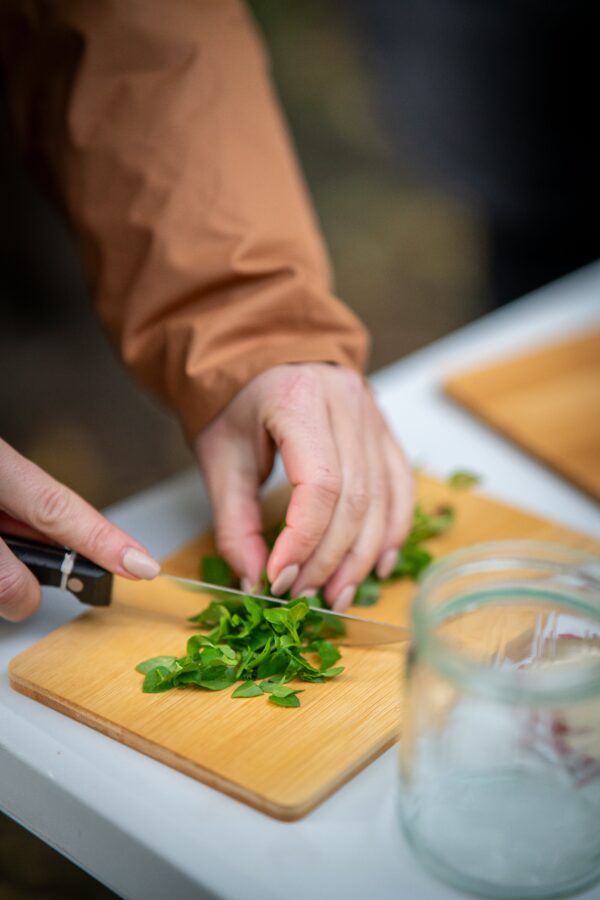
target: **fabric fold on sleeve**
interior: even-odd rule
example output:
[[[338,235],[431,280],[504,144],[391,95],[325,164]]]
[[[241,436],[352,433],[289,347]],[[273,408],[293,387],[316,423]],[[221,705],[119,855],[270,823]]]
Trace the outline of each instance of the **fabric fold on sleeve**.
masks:
[[[215,417],[250,379],[275,364],[323,361],[363,369],[369,342],[364,327],[331,292],[329,267],[307,194],[271,84],[264,49],[245,8],[236,0],[130,0],[55,0],[46,31],[78,50],[69,65],[69,86],[58,89],[65,98],[60,144],[51,153],[67,206],[82,243],[98,311],[124,361],[138,379],[178,412],[190,440]]]

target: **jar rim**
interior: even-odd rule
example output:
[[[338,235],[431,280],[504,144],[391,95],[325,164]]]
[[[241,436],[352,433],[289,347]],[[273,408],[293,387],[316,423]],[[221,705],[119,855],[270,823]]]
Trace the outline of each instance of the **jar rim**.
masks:
[[[559,672],[550,669],[533,672],[523,669],[499,669],[466,655],[437,633],[437,627],[443,620],[428,601],[434,590],[448,583],[459,574],[508,570],[519,566],[547,572],[551,576],[558,574],[573,576],[583,574],[583,588],[571,585],[561,587],[565,594],[564,605],[568,607],[567,594],[575,598],[571,608],[576,612],[583,612],[600,626],[600,556],[588,550],[556,543],[530,540],[507,540],[475,544],[447,555],[432,564],[425,573],[413,601],[411,613],[414,643],[418,653],[427,659],[428,663],[445,677],[473,689],[478,693],[513,703],[536,703],[543,705],[580,700],[600,695],[600,659],[585,666],[561,666]],[[540,600],[544,592],[536,582],[537,591],[532,589],[531,594]]]

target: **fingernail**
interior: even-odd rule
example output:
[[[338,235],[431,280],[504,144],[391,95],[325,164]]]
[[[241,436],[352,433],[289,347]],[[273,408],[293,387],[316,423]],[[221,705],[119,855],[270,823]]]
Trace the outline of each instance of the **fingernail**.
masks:
[[[383,553],[377,565],[376,570],[377,577],[381,579],[388,578],[391,574],[397,561],[398,551],[392,547]]]
[[[135,548],[130,548],[123,553],[122,561],[123,567],[131,574],[139,578],[146,579],[152,579],[158,575],[160,571],[160,564],[150,556]]]
[[[354,598],[356,591],[356,586],[351,584],[346,586],[340,593],[333,604],[333,610],[340,612],[346,610],[351,604]]]
[[[306,588],[299,592],[299,596],[309,598],[315,597],[317,594],[317,589],[310,588]]]
[[[299,573],[299,567],[297,564],[293,564],[286,567],[281,571],[271,586],[271,593],[277,596],[284,594],[292,585]]]
[[[242,577],[240,582],[241,590],[246,593],[253,593],[253,585],[251,581],[247,576]]]

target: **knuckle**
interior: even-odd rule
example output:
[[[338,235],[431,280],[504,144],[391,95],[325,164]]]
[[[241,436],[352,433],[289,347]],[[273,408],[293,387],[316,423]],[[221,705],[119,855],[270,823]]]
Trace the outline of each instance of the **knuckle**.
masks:
[[[313,551],[323,533],[324,528],[318,521],[309,519],[304,521],[287,521],[287,528],[290,532],[294,545],[297,549],[300,555],[304,556]]]
[[[52,484],[42,488],[37,497],[36,503],[32,512],[32,525],[40,531],[46,531],[67,520],[70,508],[70,501],[68,491],[62,485]]]
[[[311,371],[302,371],[301,369],[292,374],[282,390],[281,399],[282,405],[289,411],[293,411],[310,408],[320,394],[321,386],[319,381],[315,374]]]
[[[356,583],[360,583],[372,570],[376,562],[376,555],[365,553],[365,551],[353,546],[345,556],[343,563],[338,572],[344,576],[342,580],[346,580]]]
[[[368,510],[370,502],[370,496],[366,489],[356,488],[349,492],[346,498],[346,502],[350,515],[354,518],[362,518]]]
[[[357,547],[351,547],[347,553],[344,562],[344,566],[347,572],[356,577],[365,569],[365,574],[369,569],[368,565],[369,561],[364,552],[359,550]]]
[[[87,553],[93,557],[101,555],[105,552],[112,538],[113,527],[108,521],[101,521],[93,526],[88,538],[87,545]]]
[[[384,478],[377,478],[371,486],[370,491],[371,500],[379,504],[389,499],[389,492],[387,484]]]
[[[330,503],[339,499],[342,489],[342,480],[340,474],[329,469],[322,469],[316,475],[313,483],[313,487],[320,500]]]

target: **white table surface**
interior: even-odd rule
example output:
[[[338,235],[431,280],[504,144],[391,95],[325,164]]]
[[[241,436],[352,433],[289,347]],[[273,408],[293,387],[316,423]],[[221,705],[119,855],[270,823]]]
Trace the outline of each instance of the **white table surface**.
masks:
[[[311,898],[442,900],[459,896],[423,872],[402,842],[395,811],[396,750],[387,752],[305,819],[293,824],[281,824],[9,689],[7,667],[13,656],[82,611],[70,597],[49,590],[43,609],[33,620],[18,626],[0,623],[0,808],[121,895],[132,900],[187,900],[214,897],[236,900],[305,900]],[[596,505],[587,497],[446,399],[438,388],[442,376],[465,366],[600,324],[600,262],[493,313],[378,373],[373,379],[381,403],[413,461],[442,476],[457,467],[481,472],[487,493],[600,537],[600,514]],[[158,557],[167,554],[209,524],[209,508],[197,475],[191,471],[111,508],[110,517],[144,542]],[[581,896],[600,900],[600,886]]]

